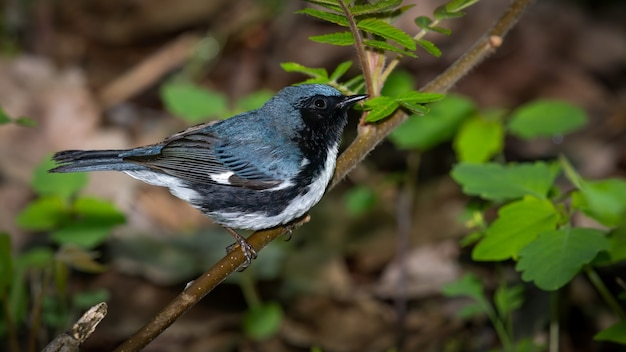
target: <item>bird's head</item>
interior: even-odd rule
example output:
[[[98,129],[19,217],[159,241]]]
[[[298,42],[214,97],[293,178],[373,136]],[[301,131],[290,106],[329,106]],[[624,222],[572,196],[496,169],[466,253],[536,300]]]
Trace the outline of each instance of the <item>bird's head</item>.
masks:
[[[278,92],[275,97],[265,105],[275,109],[281,109],[273,116],[282,116],[277,125],[296,131],[300,137],[306,140],[315,139],[318,144],[323,138],[329,142],[323,144],[335,143],[339,141],[342,132],[347,122],[347,111],[351,106],[367,97],[367,95],[359,95],[347,96],[343,95],[335,88],[321,84],[305,84],[287,87]]]

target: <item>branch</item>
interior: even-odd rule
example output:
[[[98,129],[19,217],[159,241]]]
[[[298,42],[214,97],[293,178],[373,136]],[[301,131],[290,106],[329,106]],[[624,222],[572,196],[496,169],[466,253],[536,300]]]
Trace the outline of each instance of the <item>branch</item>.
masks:
[[[234,250],[222,259],[192,283],[148,323],[115,350],[117,352],[127,352],[140,350],[161,333],[179,317],[187,311],[241,265],[245,259],[241,251]],[[480,38],[470,50],[439,76],[422,88],[421,91],[445,93],[467,73],[481,62],[501,44],[504,36],[513,26],[521,16],[525,8],[530,4],[531,0],[514,0],[511,5],[488,32]],[[341,181],[352,169],[394,129],[408,118],[407,114],[399,110],[390,117],[380,123],[359,126],[357,137],[338,159],[334,177],[331,183],[330,189]],[[278,236],[288,231],[287,226],[254,232],[246,241],[258,252]],[[301,226],[301,222],[292,227]]]

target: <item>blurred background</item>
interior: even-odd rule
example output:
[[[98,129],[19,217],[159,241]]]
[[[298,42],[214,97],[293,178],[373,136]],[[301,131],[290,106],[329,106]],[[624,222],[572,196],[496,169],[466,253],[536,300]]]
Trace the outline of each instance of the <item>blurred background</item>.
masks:
[[[0,3],[0,107],[11,118],[27,117],[21,123],[0,125],[0,230],[10,237],[10,248],[22,271],[12,277],[20,291],[5,309],[13,310],[21,346],[47,342],[74,321],[85,308],[103,299],[109,303],[109,314],[84,346],[83,351],[109,351],[131,335],[180,292],[184,285],[219,260],[232,240],[224,230],[164,189],[143,184],[121,173],[93,173],[84,180],[46,180],[44,160],[55,151],[67,149],[119,149],[154,143],[194,123],[227,116],[257,105],[282,87],[304,80],[304,75],[282,71],[280,62],[292,62],[333,70],[341,61],[355,60],[345,79],[359,74],[354,48],[317,44],[306,38],[338,30],[335,26],[293,12],[306,7],[306,2],[289,0],[226,1],[179,0],[5,0]],[[467,301],[443,297],[440,289],[471,271],[481,278],[488,292],[497,286],[497,274],[521,282],[512,265],[493,266],[470,261],[470,250],[458,243],[467,233],[467,198],[448,174],[455,158],[450,140],[420,151],[400,149],[392,142],[384,142],[311,212],[312,220],[294,233],[290,241],[277,240],[265,249],[245,272],[236,273],[148,346],[146,351],[307,351],[318,348],[323,351],[408,351],[484,351],[499,345],[489,319],[479,316],[464,321],[455,315]],[[626,3],[617,1],[541,1],[533,4],[496,53],[463,79],[452,91],[469,98],[481,109],[512,109],[535,98],[559,98],[583,108],[590,119],[584,129],[560,139],[506,140],[505,153],[508,161],[549,160],[564,152],[585,178],[626,177]],[[467,10],[467,16],[445,22],[453,35],[428,34],[444,53],[439,59],[422,51],[418,60],[404,59],[396,79],[415,89],[427,83],[470,47],[506,8],[509,1],[485,0]],[[64,245],[64,233],[52,238],[43,218],[22,215],[52,181],[72,195],[96,200],[93,212],[108,218],[104,233],[81,249]],[[618,351],[618,346],[593,342],[593,334],[614,322],[592,286],[581,276],[560,292],[568,303],[562,330],[562,351]],[[517,316],[516,332],[538,343],[546,343],[549,294],[527,285],[523,309]],[[201,96],[214,103],[215,111],[201,111],[194,120],[176,115],[177,104],[186,104],[175,84],[190,81],[206,89]],[[441,0],[404,1],[416,6],[394,24],[410,33],[417,33],[414,17],[432,14]],[[7,314],[0,328],[0,349],[10,350]],[[345,145],[354,137],[356,112],[345,135]],[[623,275],[624,268],[611,268],[607,276]]]

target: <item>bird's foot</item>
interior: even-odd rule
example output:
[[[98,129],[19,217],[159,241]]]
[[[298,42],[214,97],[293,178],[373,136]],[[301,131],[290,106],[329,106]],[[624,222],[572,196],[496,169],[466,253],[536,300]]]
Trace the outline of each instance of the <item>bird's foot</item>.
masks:
[[[238,271],[243,271],[251,264],[252,260],[257,258],[257,253],[255,249],[246,241],[246,239],[231,228],[226,227],[225,229],[234,237],[237,242],[231,245],[226,248],[227,253],[231,253],[238,245],[243,253],[245,260],[238,269]]]
[[[284,226],[286,230],[282,233],[281,237],[286,241],[288,241],[292,239],[293,233],[294,230],[310,220],[310,216],[306,213],[304,216]]]

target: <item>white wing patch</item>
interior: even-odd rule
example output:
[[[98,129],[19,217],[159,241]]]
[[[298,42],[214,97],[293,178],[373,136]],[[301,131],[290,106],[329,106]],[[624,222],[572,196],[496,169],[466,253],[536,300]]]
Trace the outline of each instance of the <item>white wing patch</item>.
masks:
[[[229,178],[234,175],[234,173],[230,171],[229,171],[219,174],[211,174],[209,175],[211,179],[217,183],[226,185],[230,185]]]

